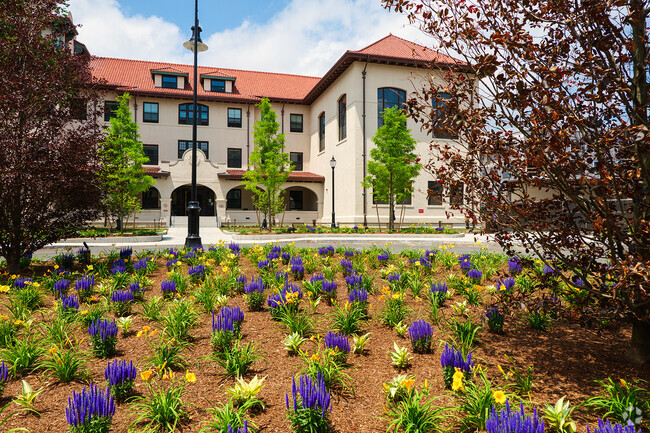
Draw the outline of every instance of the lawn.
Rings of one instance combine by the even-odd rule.
[[[572,409],[562,430],[551,426],[562,416],[547,412],[546,431],[571,432],[571,419],[581,433],[603,416],[615,422],[641,417],[637,427],[648,427],[647,367],[627,363],[623,357],[630,335],[630,325],[610,319],[588,321],[576,306],[591,303],[579,285],[562,282],[556,271],[535,261],[482,252],[458,257],[451,249],[389,253],[378,247],[361,251],[341,248],[301,249],[272,245],[241,248],[233,244],[201,250],[146,251],[133,256],[131,249],[92,257],[85,253],[62,255],[49,262],[34,261],[19,275],[1,275],[0,360],[1,406],[9,405],[0,417],[4,429],[23,427],[33,432],[67,432],[70,420],[82,426],[73,431],[106,432],[110,421],[114,432],[177,431],[228,431],[228,424],[247,420],[249,431],[288,432],[301,423],[319,431],[343,432],[426,431],[455,431],[495,430],[489,412],[512,406],[511,418],[522,404],[527,417],[564,397]],[[93,417],[92,426],[65,417],[70,396],[98,391],[107,401],[99,412],[113,413],[106,375],[116,399],[113,416]],[[295,380],[298,397],[303,386],[295,411],[291,383]]]

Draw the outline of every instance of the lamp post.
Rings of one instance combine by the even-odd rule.
[[[187,208],[188,214],[188,235],[186,239],[185,245],[189,247],[199,246],[202,244],[199,232],[199,223],[200,207],[197,198],[196,172],[197,170],[196,158],[197,154],[197,56],[198,52],[206,51],[208,47],[201,41],[200,36],[201,28],[199,27],[198,14],[198,0],[195,0],[195,16],[194,25],[192,28],[192,36],[190,40],[183,43],[184,47],[193,52],[194,61],[193,66],[193,101],[192,158],[191,189],[191,194],[190,201]]]
[[[336,228],[335,217],[335,190],[334,173],[336,165],[336,161],[333,155],[330,161],[330,165],[332,169],[332,218],[331,227],[332,229]]]

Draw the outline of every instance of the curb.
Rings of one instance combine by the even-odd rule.
[[[125,237],[127,236],[114,237],[81,238],[70,238],[63,240],[61,240],[51,245],[59,245],[64,246],[72,244],[73,245],[82,245],[85,241],[88,245],[105,244],[132,243],[162,242],[164,236],[162,235],[140,236]]]
[[[251,242],[262,241],[271,242],[269,241],[299,240],[304,241],[312,239],[314,240],[341,239],[368,240],[384,240],[417,239],[435,241],[443,241],[447,239],[458,239],[465,238],[466,234],[431,235],[423,234],[343,234],[312,234],[304,233],[302,234],[281,234],[259,235],[244,235],[232,234],[232,241],[246,241]],[[233,232],[223,232],[230,235]]]

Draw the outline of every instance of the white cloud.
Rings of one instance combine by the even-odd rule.
[[[209,47],[209,51],[199,54],[199,64],[218,67],[290,73],[322,76],[346,50],[357,50],[385,36],[390,32],[406,39],[425,44],[432,43],[419,30],[411,26],[403,15],[388,12],[381,7],[379,0],[292,0],[286,7],[264,23],[242,22],[239,26],[209,35],[203,34],[202,39]],[[92,54],[106,56],[187,63],[191,62],[191,54],[182,48],[182,43],[187,36],[174,24],[155,16],[146,17],[140,16],[127,17],[121,12],[117,0],[71,0],[70,6],[75,22],[84,24],[80,31],[79,40],[87,45]]]

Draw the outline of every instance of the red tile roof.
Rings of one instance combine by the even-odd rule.
[[[324,182],[325,177],[314,173],[306,172],[293,172],[288,176],[288,181],[295,181],[318,182]],[[242,179],[245,172],[245,170],[228,170],[224,173],[221,173],[217,176],[224,179],[237,180]]]
[[[409,41],[390,34],[389,35],[358,51],[348,51],[352,53],[374,56],[389,57],[410,60],[415,60],[429,62],[450,64],[466,65],[466,63],[421,45]]]
[[[323,92],[355,61],[392,64],[405,66],[424,67],[433,64],[438,67],[446,66],[463,69],[469,66],[465,63],[441,53],[398,37],[391,34],[358,51],[347,51],[322,78],[298,75],[208,67],[198,67],[198,76],[205,75],[233,77],[235,81],[232,93],[214,92],[205,92],[202,86],[197,87],[199,99],[250,103],[255,103],[265,96],[276,102],[289,102],[310,104]],[[193,90],[189,79],[183,89],[155,88],[151,71],[172,71],[192,77],[193,66],[158,62],[97,57],[92,57],[91,65],[95,77],[103,81],[107,87],[139,94],[191,99]]]
[[[144,170],[147,175],[150,175],[156,178],[159,177],[166,177],[170,175],[170,172],[161,170],[160,168],[156,167],[144,167]]]
[[[236,77],[233,93],[205,92],[202,86],[198,86],[198,96],[202,99],[210,99],[246,102],[255,102],[265,96],[275,100],[301,101],[320,79],[315,77],[220,68],[219,73],[225,76]],[[148,93],[160,96],[180,97],[185,96],[190,100],[193,93],[191,83],[187,83],[184,89],[156,88],[150,71],[172,70],[189,74],[193,72],[193,65],[171,64],[167,63],[99,57],[93,57],[91,63],[94,76],[99,79],[103,79],[108,86],[115,87],[134,93]],[[209,75],[215,72],[215,67],[198,67],[198,75]]]

